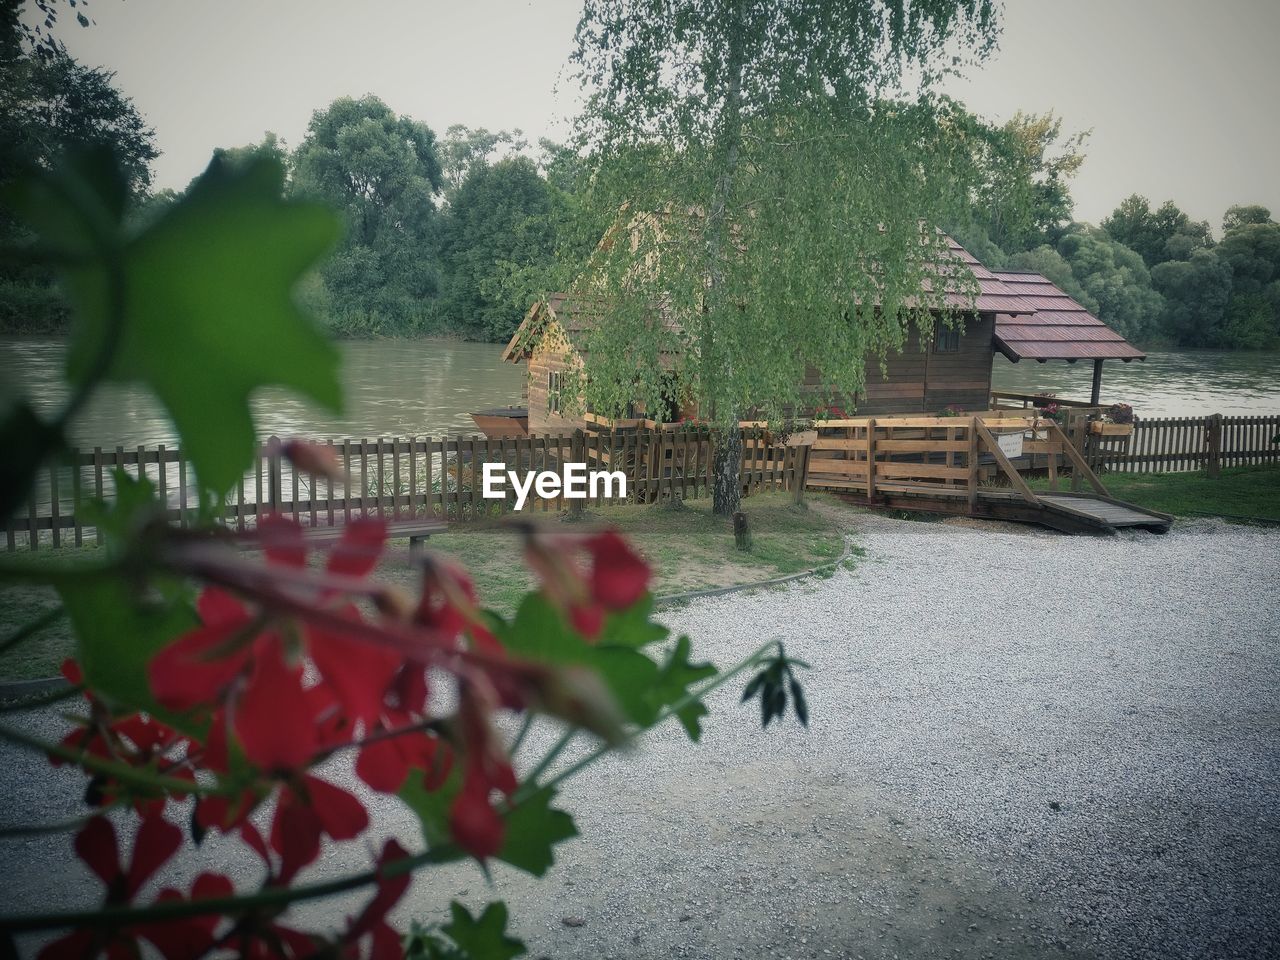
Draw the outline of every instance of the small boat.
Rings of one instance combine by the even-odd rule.
[[[490,439],[497,439],[528,436],[528,408],[517,407],[493,408],[492,409],[471,413],[471,417],[481,432]]]

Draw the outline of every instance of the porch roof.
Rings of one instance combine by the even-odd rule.
[[[1033,313],[1019,316],[1004,312],[995,316],[994,343],[997,349],[1012,361],[1027,359],[1037,360],[1118,359],[1125,361],[1145,359],[1145,355],[1042,275],[1031,271],[999,270],[994,274],[1024,302],[1034,309]]]

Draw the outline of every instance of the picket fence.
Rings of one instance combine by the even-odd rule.
[[[309,526],[334,526],[357,516],[380,515],[393,520],[432,518],[453,522],[492,517],[514,509],[514,493],[500,501],[482,497],[483,463],[496,463],[513,472],[559,470],[564,463],[586,463],[589,469],[624,472],[627,497],[598,495],[592,502],[597,508],[624,503],[652,503],[672,495],[691,500],[711,495],[715,436],[707,427],[689,425],[670,428],[567,433],[495,439],[479,436],[387,438],[326,441],[340,465],[341,478],[332,480],[294,470],[275,436],[260,443],[250,468],[224,502],[213,506],[217,521],[240,533],[251,529],[260,515],[279,512]],[[161,445],[71,451],[64,461],[43,470],[29,503],[4,524],[7,550],[83,544],[97,540],[91,504],[113,499],[116,470],[152,483],[175,525],[190,525],[200,513],[194,474],[179,448]],[[781,445],[763,428],[743,428],[742,481],[745,495],[766,489],[788,490],[798,497],[804,490],[809,448]],[[582,501],[531,495],[523,510],[542,512],[577,507]]]

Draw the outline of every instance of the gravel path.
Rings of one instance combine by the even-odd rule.
[[[562,845],[557,866],[541,883],[499,867],[492,886],[465,864],[418,879],[401,915],[434,920],[451,895],[473,906],[504,896],[534,956],[571,957],[1267,957],[1280,955],[1280,681],[1280,533],[1204,521],[1179,523],[1171,534],[1081,539],[996,524],[916,523],[853,514],[853,535],[867,554],[854,570],[787,589],[696,602],[665,615],[672,627],[693,635],[696,651],[724,666],[774,635],[816,666],[807,683],[813,725],[806,733],[791,722],[763,734],[730,690],[715,698],[703,745],[690,749],[676,729],[652,733],[636,754],[600,762],[571,783],[562,799],[587,838]],[[85,887],[57,844],[44,837],[0,841],[7,899],[13,908],[63,902]],[[8,752],[0,760],[5,820],[37,803],[61,774]],[[325,862],[328,870],[364,862],[366,851],[339,849]],[[414,839],[412,819],[388,806],[391,830]],[[71,811],[45,804],[49,819]],[[26,722],[50,729],[47,715]]]

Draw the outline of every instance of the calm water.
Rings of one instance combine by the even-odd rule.
[[[474,432],[470,412],[519,402],[524,368],[500,362],[498,345],[437,341],[342,342],[347,405],[343,415],[335,417],[284,392],[270,391],[255,399],[255,414],[262,435],[347,439]],[[1104,401],[1131,403],[1140,416],[1280,413],[1280,354],[1197,352],[1153,352],[1144,363],[1106,361],[1102,388]],[[82,446],[175,444],[176,436],[159,406],[136,387],[105,388],[76,426],[74,441]],[[17,395],[33,396],[45,410],[53,410],[66,396],[61,380],[62,344],[55,340],[0,338],[0,404]],[[1088,400],[1092,368],[1089,362],[1010,363],[997,355],[994,376],[995,388],[1021,392],[1052,391],[1065,398]]]
[[[491,407],[520,403],[524,367],[501,362],[499,345],[420,340],[416,341],[347,341],[340,343],[346,410],[337,417],[285,391],[265,391],[254,399],[254,415],[261,435],[349,439],[477,432],[469,413]],[[144,391],[135,387],[113,385],[103,388],[74,427],[74,442],[81,446],[132,446],[176,443],[176,434],[160,406]],[[51,412],[65,399],[66,389],[61,379],[63,344],[57,340],[0,338],[0,407],[15,396],[34,397],[40,408]]]
[[[1238,353],[1215,351],[1150,352],[1146,361],[1123,362],[1110,360],[1104,362],[1101,399],[1105,403],[1123,402],[1131,404],[1138,416],[1203,416],[1208,414],[1247,415],[1280,413],[1280,353]],[[1013,364],[997,353],[993,370],[993,389],[1020,392],[1050,391],[1065,399],[1089,400],[1092,377],[1092,362],[1050,361],[1042,364],[1026,360]]]

